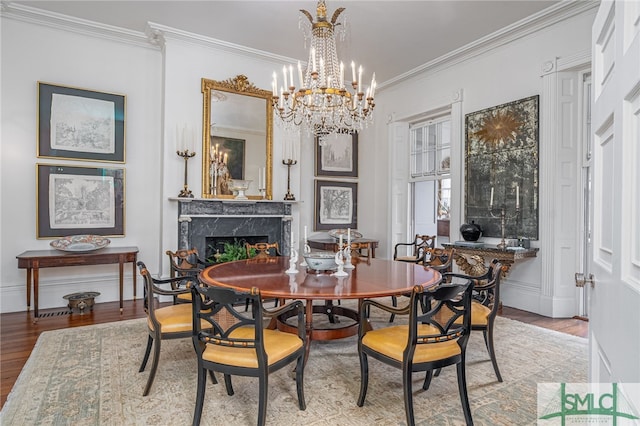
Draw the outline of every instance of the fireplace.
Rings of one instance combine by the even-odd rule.
[[[291,217],[291,203],[265,200],[257,201],[239,201],[233,200],[172,198],[179,203],[178,214],[178,249],[196,248],[201,257],[215,255],[215,251],[208,248],[213,241],[216,248],[219,241],[230,241],[243,239],[248,243],[263,242],[278,242],[281,254],[287,257],[290,253]]]
[[[263,242],[270,242],[267,235],[263,235],[259,236],[214,236],[206,237],[205,242],[206,246],[205,259],[210,262],[216,254],[221,254],[225,252],[225,244],[228,243],[232,244],[237,243],[244,248],[245,243],[253,244]]]

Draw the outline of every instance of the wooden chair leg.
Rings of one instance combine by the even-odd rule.
[[[265,371],[259,378],[259,397],[258,418],[257,422],[258,426],[264,426],[266,421],[266,413],[268,393],[268,375]]]
[[[212,383],[214,384],[218,384],[218,382],[215,376],[213,371],[211,370],[209,370],[209,374],[211,378]]]
[[[463,358],[462,361],[456,365],[459,391],[462,406],[467,426],[473,426],[473,421],[468,397],[466,381],[465,365],[465,361]]]
[[[306,410],[306,403],[304,393],[304,385],[303,387],[304,379],[304,372],[305,356],[303,353],[298,359],[296,367],[296,384],[298,400],[300,410]]]
[[[433,370],[428,370],[425,376],[425,380],[422,387],[423,390],[428,390],[428,389],[430,386],[430,384],[434,375],[434,374]],[[439,372],[439,368],[437,371]]]
[[[403,368],[403,392],[405,409],[406,413],[407,425],[411,426],[415,425],[413,406],[412,381],[412,374],[410,369],[405,366]]]
[[[228,395],[230,396],[234,395],[234,392],[231,379],[231,376],[227,374],[224,374],[224,379],[227,392]]]
[[[139,372],[143,372],[145,370],[151,350],[153,343],[153,339],[150,334],[148,337],[147,345],[143,359],[142,363],[140,367]]]
[[[152,384],[154,380],[158,365],[159,361],[161,345],[161,340],[159,336],[155,337],[153,347],[154,345],[152,364],[147,383],[143,392],[143,396],[147,396],[150,390]]]
[[[392,298],[392,305],[393,307],[397,307],[397,302],[398,304],[397,298],[395,295],[390,297]],[[395,318],[395,314],[391,314],[390,317],[389,322],[391,323],[393,322]]]
[[[359,355],[360,360],[361,378],[360,393],[357,401],[357,405],[361,408],[364,404],[368,386],[368,362],[367,355],[361,352]]]
[[[487,346],[488,351],[495,373],[497,378],[499,382],[503,382],[503,380],[500,372],[498,366],[495,351],[493,335],[493,327],[488,327],[484,332],[485,341]]]
[[[199,362],[198,368],[197,389],[196,401],[193,419],[193,426],[198,426],[200,423],[202,414],[204,398],[206,389],[206,369],[202,367]]]

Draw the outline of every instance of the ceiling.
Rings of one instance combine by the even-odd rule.
[[[408,1],[381,1],[327,0],[328,17],[339,7],[345,7],[349,28],[345,42],[338,45],[340,59],[347,63],[353,60],[363,65],[365,76],[375,71],[378,82],[387,81],[553,5],[560,1],[527,0],[495,1],[474,0]],[[301,9],[307,10],[315,17],[316,1],[122,1],[78,0],[72,1],[13,1],[9,3],[24,5],[140,32],[145,32],[146,23],[150,22],[303,61],[307,60],[303,34],[298,25]]]

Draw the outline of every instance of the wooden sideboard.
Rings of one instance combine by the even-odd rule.
[[[480,275],[487,271],[487,263],[494,259],[498,259],[503,265],[502,270],[504,278],[509,272],[511,267],[516,261],[527,258],[536,257],[539,250],[538,248],[526,248],[515,247],[511,249],[500,249],[493,245],[470,246],[453,243],[444,243],[443,246],[447,248],[452,247],[455,249],[455,260],[457,265],[465,274],[472,275]]]

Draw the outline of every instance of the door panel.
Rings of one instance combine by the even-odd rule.
[[[640,126],[638,99],[640,91],[640,40],[637,2],[618,1],[602,1],[592,29],[593,57],[592,71],[594,100],[592,112],[592,126],[594,130],[593,177],[593,227],[594,235],[591,256],[595,285],[590,291],[590,382],[640,383],[640,291],[639,268],[640,210],[638,199],[640,188],[638,166],[638,137]],[[635,411],[640,412],[640,401],[635,400]]]

